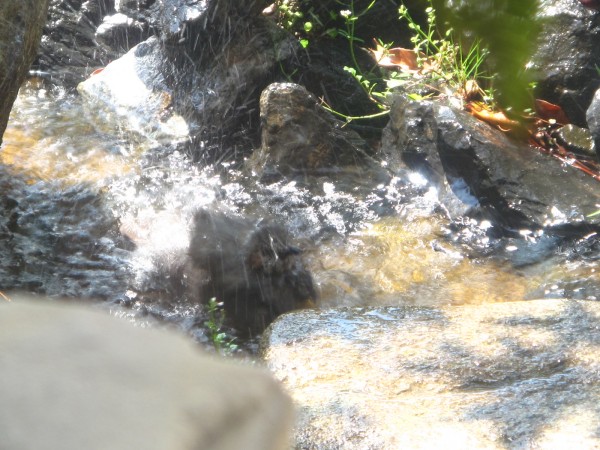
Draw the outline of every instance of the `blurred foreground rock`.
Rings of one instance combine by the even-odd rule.
[[[296,449],[448,449],[599,448],[598,423],[600,416],[600,355],[597,348],[600,343],[600,303],[558,300],[531,301],[433,309],[409,307],[294,312],[280,317],[265,334],[263,354],[270,369],[286,386],[300,410],[296,433]]]
[[[203,356],[184,338],[156,330],[140,329],[113,317],[72,305],[49,300],[34,302],[18,299],[10,303],[0,299],[0,380],[0,424],[1,448],[8,450],[146,449],[261,450],[286,448],[291,412],[290,404],[275,382],[259,370],[228,363]]]

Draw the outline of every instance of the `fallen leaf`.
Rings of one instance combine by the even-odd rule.
[[[535,99],[535,106],[536,112],[539,118],[546,121],[553,121],[559,124],[564,125],[571,123],[563,110],[560,106],[554,104],[540,99]]]
[[[399,68],[404,71],[418,71],[419,69],[417,53],[413,50],[399,47],[393,48],[387,48],[382,46],[375,40],[376,49],[369,49],[373,54],[378,65],[384,67],[394,67]]]
[[[520,123],[507,117],[502,111],[492,111],[483,104],[478,102],[473,102],[466,105],[466,109],[474,116],[479,119],[497,127],[503,131],[510,131],[515,130],[521,127]]]

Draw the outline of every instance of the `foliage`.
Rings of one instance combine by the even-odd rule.
[[[533,52],[540,29],[540,23],[534,19],[540,7],[539,0],[462,0],[450,3],[444,0],[432,0],[432,4],[441,20],[458,32],[463,42],[476,39],[481,41],[490,53],[489,62],[497,76],[495,83],[499,103],[505,108],[511,107],[515,112],[521,112],[532,106],[532,99],[529,93],[530,75],[525,69],[528,61]]]
[[[356,44],[362,42],[355,35],[356,24],[375,4],[377,0],[372,0],[362,11],[355,11],[355,0],[347,0],[344,4],[347,8],[340,11],[340,16],[344,18],[345,28],[337,32],[348,40],[353,66],[345,68],[357,81],[382,112],[367,116],[355,117],[342,116],[349,120],[377,117],[387,112],[386,97],[397,87],[402,86],[409,97],[418,100],[423,98],[423,91],[428,96],[441,93],[458,97],[471,95],[473,91],[483,94],[478,84],[485,78],[492,79],[490,75],[485,75],[484,62],[487,56],[487,51],[477,39],[468,46],[461,45],[454,39],[454,31],[450,28],[442,34],[437,26],[435,10],[431,0],[427,0],[427,23],[425,29],[412,18],[405,5],[400,6],[398,12],[400,22],[405,22],[414,33],[411,40],[414,48],[410,50],[397,48],[392,49],[391,45],[378,41],[374,52],[378,65],[384,66],[382,60],[386,60],[388,66],[408,66],[408,70],[385,70],[383,77],[377,74],[374,67],[364,71],[356,59]],[[416,55],[414,67],[392,57],[402,51]],[[484,97],[489,102],[493,96],[490,88]]]
[[[467,89],[467,85],[470,80],[479,82],[484,78],[492,78],[484,75],[483,64],[488,54],[487,49],[483,47],[480,40],[476,39],[469,45],[460,45],[455,41],[453,29],[448,29],[443,35],[437,27],[435,10],[431,5],[431,1],[427,1],[429,5],[425,10],[427,17],[427,29],[425,30],[413,20],[406,7],[402,5],[399,9],[400,18],[406,21],[410,29],[414,31],[414,36],[410,39],[414,46],[414,50],[417,54],[421,66],[427,64],[430,69],[430,77],[438,77],[449,85],[454,92],[465,93]]]
[[[521,113],[532,106],[531,83],[525,70],[526,63],[533,50],[540,25],[533,19],[539,7],[539,0],[460,0],[454,3],[441,0],[422,0],[428,22],[422,26],[415,22],[403,3],[399,9],[399,25],[404,22],[414,33],[412,42],[418,57],[419,71],[385,70],[382,77],[377,67],[362,68],[358,62],[356,55],[357,47],[365,44],[355,33],[357,23],[374,7],[378,0],[359,2],[364,5],[362,9],[357,8],[358,0],[337,0],[339,11],[316,12],[308,0],[278,0],[277,5],[282,26],[295,33],[304,47],[308,46],[310,36],[344,37],[348,42],[352,65],[345,68],[356,80],[382,112],[360,118],[369,118],[383,115],[387,109],[385,99],[392,89],[402,85],[412,99],[419,99],[426,95],[435,95],[434,90],[447,95],[468,97],[481,86],[487,90],[478,92],[486,103],[493,104],[497,99],[501,106]],[[391,49],[391,43],[378,42],[378,48]],[[335,28],[325,28],[337,20],[344,24]],[[299,8],[299,4],[309,17],[305,17]],[[351,120],[359,117],[345,117]]]
[[[211,298],[207,305],[207,309],[208,319],[205,323],[212,343],[216,351],[221,354],[228,356],[234,353],[238,348],[237,344],[235,344],[235,338],[223,331],[223,326],[225,319],[225,313],[223,309],[223,303],[219,303],[215,298]]]
[[[600,215],[600,210],[599,210],[592,213],[587,216],[589,218],[594,217]],[[598,206],[597,204],[596,206]]]
[[[308,47],[310,41],[308,37],[313,31],[315,27],[315,21],[320,25],[320,21],[317,15],[313,13],[313,9],[308,10],[313,20],[305,18],[303,12],[301,12],[298,6],[298,0],[280,0],[275,3],[278,14],[278,21],[281,26],[296,35],[300,43],[304,48]]]

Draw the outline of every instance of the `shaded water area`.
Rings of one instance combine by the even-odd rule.
[[[0,152],[2,192],[0,290],[20,290],[87,299],[143,326],[156,321],[170,323],[188,333],[198,342],[210,344],[204,323],[207,319],[197,287],[203,280],[189,266],[187,255],[193,215],[200,207],[283,221],[303,249],[320,294],[319,307],[349,306],[477,304],[547,297],[569,297],[600,300],[600,262],[597,249],[586,249],[586,240],[562,248],[552,237],[494,238],[489,232],[489,223],[474,220],[450,221],[428,185],[415,173],[373,189],[366,180],[319,177],[263,183],[229,162],[203,168],[192,162],[190,155],[103,126],[89,116],[77,96],[31,81],[22,90],[13,110]]]

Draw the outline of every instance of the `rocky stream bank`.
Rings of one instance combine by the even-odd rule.
[[[600,214],[599,181],[561,161],[470,116],[447,97],[411,102],[401,90],[391,96],[389,117],[365,124],[338,120],[321,106],[322,98],[337,111],[357,115],[374,113],[373,102],[342,67],[351,63],[347,42],[323,37],[304,48],[265,11],[267,1],[172,1],[52,0],[31,82],[18,99],[2,146],[0,228],[3,256],[0,289],[79,299],[143,327],[171,327],[210,349],[205,302],[213,295],[225,300],[230,336],[252,337],[244,348],[278,380],[295,403],[294,449],[344,449],[447,448],[598,448],[598,303],[600,296]],[[141,349],[141,337],[116,320],[42,305],[38,311],[16,298],[3,304],[5,322],[26,321],[31,327],[5,342],[16,349],[0,367],[20,388],[19,374],[46,371],[47,365],[21,366],[47,347],[35,348],[36,330],[47,330],[45,346],[85,356],[81,335],[104,357],[93,364],[133,376],[93,378],[115,396],[141,394],[130,403],[146,413],[152,429],[130,421],[140,410],[111,423],[95,439],[100,449],[130,442],[174,442],[172,449],[205,439],[221,448],[286,448],[289,404],[262,372],[244,368],[214,389],[222,394],[207,407],[204,381],[190,381],[200,400],[186,399],[177,386],[184,377],[179,370],[160,371],[171,362],[215,381],[221,372],[220,363],[208,370],[190,354],[179,360],[166,349]],[[560,105],[593,154],[600,146],[599,14],[574,0],[543,0],[539,14],[543,29],[529,67],[536,72],[538,97]],[[391,32],[386,38],[406,44],[408,30],[364,26],[355,32],[368,43],[381,28]],[[366,23],[388,23],[399,4],[381,0]],[[8,386],[3,404],[41,408],[34,395],[18,399]],[[122,338],[106,339],[84,329],[97,321]],[[77,322],[61,336],[42,316]],[[181,339],[149,334],[145,338],[183,349]],[[154,413],[173,400],[173,422],[164,421]],[[9,426],[14,443],[28,437],[25,429]],[[68,403],[68,379],[53,392]],[[115,361],[114,349],[131,338],[131,346]],[[45,422],[40,418],[58,440],[61,423]],[[175,390],[154,396],[153,386],[166,384]],[[140,372],[136,357],[155,361]],[[195,423],[211,419],[214,435]],[[339,9],[335,1],[326,1],[319,7]],[[257,334],[282,313],[267,329],[259,345]],[[229,405],[222,415],[205,413]],[[167,434],[153,437],[162,422]],[[368,51],[358,55],[372,65]],[[0,419],[12,411],[0,406]],[[416,12],[419,2],[406,2]]]

